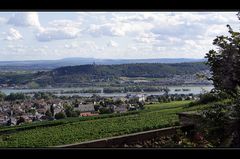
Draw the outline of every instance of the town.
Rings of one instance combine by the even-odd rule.
[[[124,97],[117,96],[111,97],[102,97],[98,95],[94,94],[90,97],[83,97],[75,95],[73,96],[56,96],[49,92],[37,92],[30,96],[29,94],[19,93],[12,93],[6,96],[4,93],[0,93],[0,126],[11,126],[18,125],[40,121],[51,120],[56,120],[71,117],[98,116],[97,115],[116,113],[124,113],[130,111],[135,111],[144,109],[144,105],[147,104],[176,101],[189,100],[197,99],[197,95],[189,94],[170,94],[166,93],[162,95],[149,95],[141,93],[139,94],[128,94]]]

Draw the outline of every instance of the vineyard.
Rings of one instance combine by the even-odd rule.
[[[178,116],[175,114],[178,112],[194,110],[201,109],[207,105],[199,105],[192,107],[187,106],[191,101],[179,101],[175,102],[147,105],[145,109],[141,111],[135,112],[131,112],[124,114],[114,114],[106,116],[102,116],[86,118],[75,118],[56,121],[50,121],[43,124],[29,125],[21,127],[21,126],[14,128],[13,126],[10,130],[6,129],[0,129],[1,134],[0,137],[0,147],[47,147],[59,145],[69,144],[92,140],[97,139],[114,136],[126,134],[148,130],[178,125]]]

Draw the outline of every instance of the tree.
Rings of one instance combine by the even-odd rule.
[[[25,122],[25,119],[22,117],[20,117],[17,121],[17,125],[18,125]]]
[[[211,70],[212,75],[209,79],[213,81],[214,86],[216,90],[219,90],[227,93],[234,97],[238,97],[239,92],[240,80],[240,33],[238,32],[233,31],[229,24],[227,26],[229,31],[230,37],[228,36],[217,36],[217,38],[213,40],[213,45],[217,46],[219,51],[211,50],[206,54],[207,61],[208,59],[207,63],[210,67],[210,72]]]
[[[73,107],[69,105],[66,105],[65,108],[65,113],[67,117],[75,117],[79,116],[78,112],[74,111]]]
[[[78,107],[80,102],[79,101],[78,99],[75,99],[73,103],[74,108],[75,107]]]
[[[29,109],[28,112],[34,115],[36,114],[36,110],[34,109]]]
[[[101,106],[98,104],[96,105],[94,105],[94,110],[97,111],[99,110]]]
[[[122,100],[118,99],[115,101],[115,104],[119,106],[120,105],[124,104],[124,102]]]
[[[212,76],[208,79],[212,80],[216,91],[214,92],[223,92],[222,97],[226,97],[225,93],[233,99],[233,101],[224,105],[220,105],[216,104],[208,110],[206,110],[205,114],[207,121],[213,121],[212,123],[216,124],[215,127],[211,132],[206,134],[213,134],[217,132],[212,131],[215,130],[220,130],[216,136],[215,140],[219,139],[219,136],[223,136],[223,133],[225,138],[221,139],[223,144],[230,146],[240,146],[240,85],[240,32],[233,31],[230,25],[227,25],[228,31],[231,36],[219,36],[213,41],[213,45],[217,46],[218,50],[210,50],[206,55],[207,63],[210,67],[210,69]],[[215,100],[213,97],[207,96],[206,100],[209,101]],[[240,21],[240,13],[238,13],[238,18]],[[221,122],[215,122],[219,120]],[[230,124],[231,128],[228,127]],[[232,142],[225,142],[230,141]],[[222,124],[225,123],[225,125]]]
[[[60,112],[55,114],[55,119],[61,119],[66,118],[66,116],[64,112]]]
[[[107,107],[103,107],[99,109],[99,113],[102,114],[108,114],[113,113],[113,110],[111,108]]]
[[[50,110],[48,109],[45,114],[47,117],[51,118],[52,116],[52,114]]]
[[[22,93],[11,93],[7,96],[6,97],[5,99],[8,101],[22,100],[26,99],[28,97],[24,94]]]
[[[6,95],[0,91],[0,101],[3,101],[5,99]]]
[[[54,115],[54,108],[53,103],[50,107],[50,111],[52,115],[53,117]]]
[[[143,110],[144,108],[144,103],[143,102],[139,102],[137,103],[139,107],[139,109]]]
[[[114,104],[113,99],[109,98],[105,98],[104,101],[105,104],[108,105],[113,104],[113,102]]]

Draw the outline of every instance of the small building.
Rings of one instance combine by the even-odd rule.
[[[10,117],[8,121],[7,122],[8,127],[9,126],[13,126],[17,124],[17,119],[14,117]]]
[[[23,115],[21,116],[25,121],[26,122],[28,123],[32,122],[31,116],[30,118],[28,115]]]
[[[87,116],[93,116],[100,115],[98,113],[86,112],[82,112],[84,113],[80,113],[81,118],[82,117]]]
[[[74,110],[79,110],[81,112],[94,112],[95,111],[94,106],[93,104],[79,104],[78,107],[74,108]]]
[[[45,114],[47,110],[45,109],[47,108],[39,108],[41,109],[37,109],[37,113],[41,114]]]
[[[116,107],[115,106],[114,112],[119,113],[123,113],[128,111],[127,108],[127,106],[125,105],[121,105]]]
[[[121,97],[117,96],[112,98],[113,100],[114,101],[119,101],[117,100],[124,102],[126,101],[126,98],[125,97]]]
[[[137,110],[136,106],[129,104],[128,110],[132,111],[133,110]]]
[[[8,117],[4,115],[0,115],[0,125],[6,125],[7,123]]]
[[[144,94],[136,94],[132,95],[133,94],[125,96],[129,99],[135,99],[139,102],[145,102],[146,98],[146,95]]]

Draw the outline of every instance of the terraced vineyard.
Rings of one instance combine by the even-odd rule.
[[[147,105],[145,110],[140,111],[136,113],[129,113],[121,115],[115,115],[102,117],[90,118],[85,118],[84,120],[80,118],[66,119],[66,121],[61,121],[61,123],[54,125],[49,122],[43,126],[35,126],[25,129],[19,129],[22,127],[16,127],[16,130],[10,133],[2,133],[0,136],[0,147],[46,147],[53,146],[76,143],[91,140],[120,135],[137,132],[154,129],[172,126],[173,125],[178,125],[178,116],[175,114],[178,112],[201,109],[207,105],[200,105],[192,107],[188,107],[189,101],[180,101],[178,102],[165,103],[159,104]],[[51,121],[56,123],[59,121]],[[14,127],[10,129],[14,130]]]

